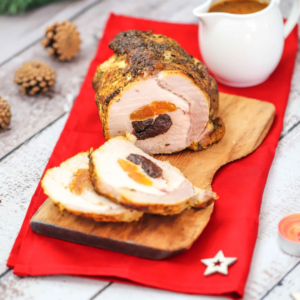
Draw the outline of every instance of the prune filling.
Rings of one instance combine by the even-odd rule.
[[[169,115],[165,114],[162,114],[157,117],[153,123],[153,119],[149,119],[144,121],[136,121],[132,122],[132,125],[134,129],[133,133],[137,138],[139,140],[143,140],[154,137],[167,132],[173,124],[171,119]]]
[[[141,165],[143,170],[144,170],[147,175],[153,178],[158,178],[162,176],[162,173],[163,171],[157,164],[143,156],[136,154],[130,154],[126,159],[137,165]]]
[[[149,119],[141,121],[136,121],[132,122],[132,125],[135,131],[135,132],[139,133],[143,131],[148,127],[152,125],[154,120],[153,119],[152,117],[151,119]]]

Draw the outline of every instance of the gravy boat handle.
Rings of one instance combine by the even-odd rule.
[[[294,28],[298,21],[300,16],[300,0],[294,0],[294,2],[292,10],[284,26],[284,38],[287,38],[291,32]],[[282,0],[275,0],[276,4],[279,5],[281,1]]]
[[[199,17],[208,12],[210,7],[211,7],[212,3],[212,0],[208,0],[206,1],[197,7],[193,10],[193,14],[198,17]]]

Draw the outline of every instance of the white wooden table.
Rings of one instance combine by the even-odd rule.
[[[97,299],[110,300],[115,299],[130,300],[141,299],[200,300],[221,298],[180,294],[159,290],[66,276],[53,276],[29,278],[18,278],[5,265],[15,239],[18,233],[36,186],[66,121],[68,114],[94,53],[108,16],[109,12],[153,19],[189,23],[198,22],[191,12],[202,0],[83,0],[57,3],[20,16],[0,16],[0,95],[10,102],[13,115],[11,129],[0,136],[0,299]],[[290,293],[300,293],[300,259],[282,253],[277,246],[277,224],[281,217],[289,213],[300,211],[300,53],[298,52],[291,93],[284,121],[284,126],[265,190],[261,210],[259,232],[244,299],[292,299]],[[69,19],[76,21],[83,40],[82,50],[79,57],[69,64],[54,62],[38,42],[42,38],[45,27],[55,21]],[[12,82],[14,72],[24,61],[38,59],[52,65],[58,71],[58,81],[51,97],[29,98],[20,94]],[[283,15],[287,16],[293,0],[284,0],[281,5]]]

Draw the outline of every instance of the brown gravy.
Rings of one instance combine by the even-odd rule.
[[[223,12],[235,14],[248,14],[257,12],[267,7],[269,3],[263,1],[249,0],[228,0],[224,1],[218,2],[211,6],[209,12]]]

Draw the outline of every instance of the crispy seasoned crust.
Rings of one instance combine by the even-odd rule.
[[[152,74],[156,71],[167,70],[177,71],[180,70],[193,80],[194,83],[203,91],[209,95],[211,78],[206,66],[195,58],[187,53],[175,40],[159,34],[154,34],[150,31],[147,32],[134,30],[118,33],[113,40],[109,43],[109,47],[114,51],[114,55],[108,60],[98,67],[93,80],[93,87],[97,94],[95,100],[104,106],[109,104],[110,100],[120,93],[128,84],[133,82],[141,76],[147,76]]]
[[[179,214],[184,210],[191,207],[190,203],[190,199],[187,199],[179,203],[174,204],[172,205],[168,204],[168,205],[161,203],[163,204],[158,204],[154,205],[144,204],[140,203],[140,204],[132,202],[131,199],[128,198],[123,195],[120,198],[119,203],[123,205],[125,207],[129,209],[132,209],[146,213],[156,214],[163,215],[172,215]]]
[[[218,117],[219,103],[219,93],[218,89],[217,84],[214,78],[210,76],[211,78],[211,85],[210,90],[211,94],[210,103],[210,119],[213,120]]]
[[[59,202],[58,202],[53,199],[51,199],[55,205],[57,205],[60,211],[62,212],[65,210],[77,216],[80,216],[86,218],[91,218],[95,220],[97,222],[129,222],[138,220],[141,216],[141,213],[137,212],[132,214],[128,214],[127,216],[123,213],[112,215],[100,215],[89,213],[85,213],[73,210],[70,209],[64,206]]]
[[[195,142],[190,145],[189,149],[196,151],[206,150],[208,148],[212,145],[220,141],[224,135],[225,133],[225,127],[224,123],[221,118],[218,117],[212,121],[209,121],[209,123],[207,126],[207,132],[201,140],[200,142],[195,143]]]
[[[216,82],[209,74],[207,67],[201,62],[189,54],[174,40],[168,37],[158,34],[153,34],[151,30],[147,32],[136,30],[132,30],[118,33],[113,40],[109,43],[109,47],[114,51],[114,55],[98,67],[93,79],[93,87],[96,93],[95,99],[98,107],[100,119],[102,124],[104,136],[109,139],[108,121],[109,107],[112,101],[118,101],[118,96],[124,90],[141,78],[145,78],[154,74],[159,71],[163,71],[181,73],[188,77],[206,96],[209,108],[209,120],[213,123],[218,114],[219,100],[219,95]],[[198,150],[207,149],[204,147],[198,147]],[[224,136],[216,135],[220,139]]]
[[[165,204],[163,203],[154,205],[145,203],[137,203],[136,201],[132,201],[131,198],[134,198],[136,192],[132,190],[128,190],[123,192],[118,203],[129,209],[131,209],[142,212],[147,213],[162,215],[172,215],[179,214],[186,209],[193,208],[203,209],[213,203],[217,199],[210,197],[208,198],[200,204],[196,205],[193,198],[188,199],[184,200],[179,203],[172,204]]]

